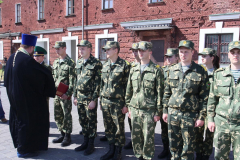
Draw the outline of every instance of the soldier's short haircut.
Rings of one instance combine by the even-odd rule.
[[[118,49],[118,54],[120,52],[120,48],[114,47],[111,49]]]

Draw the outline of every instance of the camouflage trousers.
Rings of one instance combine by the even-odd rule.
[[[152,159],[154,156],[155,149],[154,142],[155,131],[156,123],[154,120],[155,111],[148,111],[132,108],[131,109],[131,117],[132,131],[131,133],[133,148],[134,153],[137,158],[141,157],[141,156],[145,159]]]
[[[210,156],[212,154],[213,146],[213,141],[214,133],[209,130],[206,125],[208,124],[206,122],[203,127],[200,127],[196,128],[196,145],[195,152],[198,153],[203,153],[201,154],[206,155]],[[205,131],[205,141],[204,138],[204,129]]]
[[[161,127],[162,133],[161,134],[162,142],[164,147],[169,147],[168,131],[168,124],[164,122],[162,118],[160,118]]]
[[[63,131],[65,133],[71,133],[72,131],[72,117],[71,113],[72,107],[72,100],[64,100],[59,98],[61,97],[55,96],[54,101],[54,116],[57,126],[59,130],[59,131]]]
[[[215,153],[214,158],[215,156],[215,160],[230,160],[229,158],[230,148],[231,150],[231,145],[232,143],[234,160],[239,160],[240,158],[240,124],[239,119],[237,123],[237,121],[228,121],[228,120],[217,115],[216,115],[214,119],[216,128],[214,135],[214,139]]]
[[[96,133],[97,129],[97,102],[95,108],[91,110],[88,107],[88,106],[91,101],[92,100],[89,100],[85,99],[81,101],[77,101],[79,102],[77,106],[78,107],[79,121],[80,125],[82,126],[82,130],[83,136],[89,137],[89,138],[98,136],[97,135]]]
[[[102,111],[103,115],[105,131],[105,134],[108,140],[109,144],[114,144],[117,146],[121,146],[122,148],[125,144],[125,133],[124,124],[125,114],[122,113],[122,109],[124,104],[124,101],[120,99],[108,99],[103,97],[101,100]]]
[[[172,158],[171,160],[194,160],[195,139],[195,121],[197,120],[198,114],[199,113],[187,112],[181,112],[180,110],[169,108],[168,111],[168,132],[170,147]]]

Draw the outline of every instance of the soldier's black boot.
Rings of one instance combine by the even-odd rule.
[[[131,141],[126,145],[125,144],[124,149],[132,149],[133,148],[132,145],[132,141]]]
[[[89,155],[94,152],[95,148],[94,147],[94,139],[95,139],[93,136],[91,139],[90,137],[87,148],[84,152],[84,155]]]
[[[202,160],[202,153],[196,153],[196,160]]]
[[[70,133],[66,133],[64,138],[61,144],[62,147],[67,146],[71,144],[71,134]]]
[[[142,155],[141,157],[137,158],[139,160],[143,160],[143,159]]]
[[[207,155],[202,155],[202,160],[209,160],[209,157],[211,156]]]
[[[108,141],[107,137],[105,136],[104,136],[100,138],[100,141]]]
[[[115,145],[113,144],[109,144],[109,151],[99,159],[102,160],[108,160],[112,158],[113,158],[115,151]]]
[[[170,152],[169,147],[169,145],[164,145],[164,149],[163,150],[158,156],[159,160],[160,159],[164,158],[168,156]]]
[[[57,138],[52,140],[54,141],[51,142],[56,143],[62,143],[62,142],[64,138],[65,134],[62,130],[61,133],[61,135]]]
[[[122,147],[118,146],[117,147],[116,145],[115,150],[114,156],[112,160],[121,160],[122,156],[121,158],[122,153],[121,155],[122,151]]]
[[[89,141],[89,140],[88,136],[84,136],[84,141],[81,146],[75,148],[75,151],[81,151],[87,149]]]

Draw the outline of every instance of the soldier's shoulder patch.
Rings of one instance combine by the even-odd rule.
[[[130,65],[130,64],[126,59],[125,62],[128,64],[126,65]]]
[[[161,66],[157,65],[156,64],[156,68],[159,68]]]
[[[70,60],[74,63],[75,63],[73,59]]]
[[[206,72],[207,70],[207,68],[203,65],[201,65],[202,69],[203,67]]]
[[[214,72],[219,72],[224,70],[224,68],[219,68]]]

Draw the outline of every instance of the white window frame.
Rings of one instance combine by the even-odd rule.
[[[69,0],[66,0],[66,16],[67,16],[75,14],[75,5],[74,5],[73,9],[74,7],[74,13],[72,14],[68,14],[68,10],[69,4],[68,6]],[[75,0],[74,3],[75,4]]]
[[[152,0],[149,0],[149,3],[160,3],[158,2],[152,2]],[[163,2],[163,0],[160,0],[160,2]]]
[[[45,2],[44,0],[38,0],[38,20],[43,20],[44,18],[45,20],[45,13],[44,15],[45,8],[45,4],[44,6]],[[43,1],[43,18],[41,19],[40,18],[40,1]]]
[[[75,62],[76,63],[78,59],[78,46],[77,48],[78,40],[78,36],[71,36],[71,32],[68,32],[68,37],[62,37],[62,41],[71,40],[76,40],[76,59],[74,60]]]
[[[21,15],[21,4],[22,3],[18,3],[16,4],[15,5],[15,23],[16,23],[20,23],[22,18]],[[17,12],[17,5],[19,5],[20,4],[20,21],[18,22],[17,15],[18,15]]]
[[[239,41],[239,38],[240,28],[236,27],[230,28],[222,28],[223,24],[223,22],[215,22],[215,24],[216,28],[200,29],[199,40],[199,53],[203,51],[205,44],[205,39],[207,34],[233,34],[233,41]],[[198,63],[201,64],[202,64],[201,56],[199,56],[198,59]],[[227,66],[230,64],[221,64],[221,67]]]
[[[4,55],[3,48],[3,41],[0,41],[0,60],[3,60]]]
[[[104,34],[96,34],[95,37],[95,57],[98,58],[99,58],[99,39],[108,38],[114,38],[114,41],[117,41],[118,39],[118,34],[116,33],[108,34],[108,29],[106,29],[105,31],[104,29]]]
[[[106,8],[104,7],[105,3],[104,4],[105,0],[102,0],[102,9],[110,9],[112,8]],[[112,0],[113,2],[113,6],[112,9],[114,7],[114,0]]]

